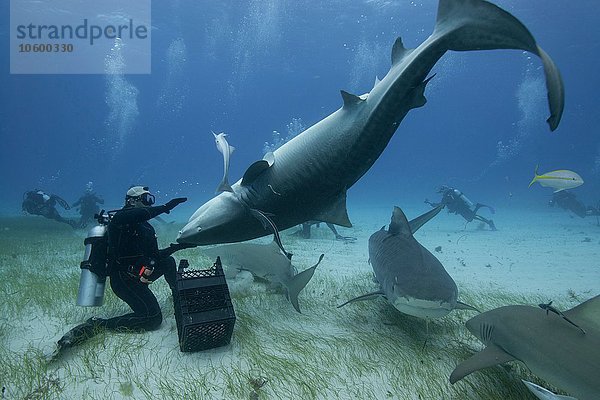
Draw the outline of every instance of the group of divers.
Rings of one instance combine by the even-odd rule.
[[[22,209],[24,214],[36,215],[67,224],[75,229],[85,228],[94,221],[100,210],[99,205],[104,205],[104,198],[93,191],[93,182],[88,182],[83,194],[71,205],[57,194],[48,194],[42,190],[36,189],[25,192],[23,196]],[[487,208],[493,215],[495,211],[493,207],[479,203],[474,203],[459,190],[447,185],[441,185],[437,191],[441,196],[440,201],[434,203],[425,198],[424,202],[434,208],[443,204],[449,213],[462,216],[466,222],[479,221],[486,225],[493,231],[497,229],[492,219],[486,218],[478,213],[480,209]],[[591,216],[600,216],[600,203],[596,206],[586,205],[579,200],[574,193],[568,190],[555,191],[547,204],[552,207],[556,206],[571,212],[577,216],[583,218]],[[306,239],[311,238],[311,227],[315,225],[319,226],[322,221],[307,221],[302,224],[296,235]],[[57,209],[57,204],[65,210],[76,208],[80,215],[79,219],[71,219],[63,217]],[[356,241],[353,237],[340,235],[335,226],[330,223],[326,223],[327,227],[331,230],[337,240],[348,241]]]

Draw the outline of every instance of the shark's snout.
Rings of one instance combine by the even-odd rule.
[[[177,238],[177,242],[200,245],[204,245],[235,242],[249,239],[243,235],[254,230],[262,229],[261,225],[251,214],[247,207],[242,204],[234,193],[228,192],[224,192],[210,200],[199,208],[192,216],[188,222],[180,232]]]

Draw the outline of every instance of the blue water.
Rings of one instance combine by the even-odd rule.
[[[435,23],[436,1],[337,1],[258,0],[228,2],[186,1],[152,2],[152,73],[148,75],[9,75],[8,1],[2,2],[0,32],[0,133],[0,214],[19,214],[22,192],[38,187],[73,202],[80,196],[89,180],[112,208],[121,207],[125,191],[132,184],[149,185],[161,203],[176,195],[191,199],[178,211],[184,219],[212,195],[222,175],[222,159],[210,130],[228,133],[229,142],[237,148],[231,163],[230,182],[235,182],[252,162],[262,157],[265,145],[315,123],[341,106],[340,89],[359,94],[370,91],[376,76],[383,77],[389,68],[391,47],[396,37],[401,35],[407,47],[417,47],[431,32]],[[447,54],[431,71],[437,74],[426,90],[427,105],[408,114],[377,163],[348,193],[350,218],[353,204],[403,205],[421,203],[424,198],[437,199],[436,188],[443,183],[458,186],[474,200],[495,205],[500,212],[503,207],[545,207],[552,190],[537,186],[527,189],[537,163],[542,171],[567,168],[578,172],[586,182],[574,192],[586,205],[600,201],[600,152],[598,92],[600,85],[600,37],[597,33],[600,12],[594,0],[495,1],[523,21],[561,70],[566,90],[566,107],[559,129],[551,134],[544,120],[549,116],[540,60],[520,51],[491,51]]]

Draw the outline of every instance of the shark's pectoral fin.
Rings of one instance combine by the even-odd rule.
[[[479,313],[482,313],[478,309],[465,303],[458,301],[456,303],[455,309],[466,310],[470,310],[475,311]]]
[[[455,368],[450,377],[450,383],[454,383],[458,381],[471,373],[481,369],[493,366],[514,360],[516,359],[496,345],[489,345],[483,350],[475,354],[471,357],[461,363]]]
[[[329,208],[325,210],[315,217],[314,219],[319,221],[326,222],[336,225],[346,227],[352,227],[352,223],[350,221],[347,213],[346,202],[346,191],[344,190],[332,203]]]
[[[308,283],[314,274],[315,269],[319,265],[323,258],[325,254],[321,254],[317,264],[301,272],[293,277],[290,283],[287,288],[288,290],[288,298],[297,312],[301,313],[298,301],[299,294],[304,288]]]
[[[374,292],[359,296],[355,298],[351,299],[340,305],[336,308],[340,308],[348,304],[353,302],[360,301],[369,300],[381,297],[385,297],[385,293],[384,292],[380,290],[381,291]]]
[[[264,160],[259,160],[253,163],[246,171],[243,176],[241,184],[242,186],[246,186],[251,184],[259,176],[272,165],[268,161],[263,159]]]

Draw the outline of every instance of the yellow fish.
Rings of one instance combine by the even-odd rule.
[[[530,182],[529,187],[535,182],[539,182],[541,186],[553,188],[555,193],[566,189],[571,189],[582,185],[584,182],[580,175],[575,172],[568,170],[557,170],[538,175],[538,165],[536,167],[533,180]]]

